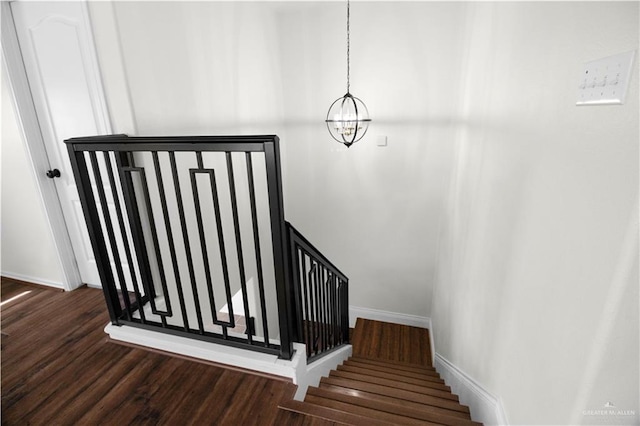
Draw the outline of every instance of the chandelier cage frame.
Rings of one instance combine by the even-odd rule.
[[[329,108],[325,122],[330,133],[333,139],[349,147],[354,143],[362,139],[366,133],[370,122],[368,109],[362,100],[354,96],[350,92],[350,1],[347,0],[347,20],[346,24],[347,34],[347,93],[342,97],[335,100]]]

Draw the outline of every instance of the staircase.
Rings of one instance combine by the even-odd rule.
[[[337,424],[360,425],[387,425],[391,424],[414,425],[418,424],[463,425],[480,424],[471,420],[469,408],[461,404],[431,365],[428,330],[415,327],[358,319],[353,334],[353,356],[321,380],[319,386],[309,388],[304,401],[286,401],[281,404],[277,423],[291,425],[326,425]]]

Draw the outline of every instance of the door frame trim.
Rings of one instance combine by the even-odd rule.
[[[35,179],[36,187],[44,207],[45,213],[53,238],[62,271],[62,283],[65,290],[70,291],[83,285],[72,244],[64,217],[58,193],[53,180],[46,177],[43,171],[51,169],[28,80],[19,44],[10,2],[0,2],[1,30],[1,40],[3,63],[8,75],[11,92],[20,130],[27,150],[27,155]]]

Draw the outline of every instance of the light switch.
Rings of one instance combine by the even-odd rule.
[[[382,147],[387,146],[387,136],[377,136],[377,146],[378,146]]]
[[[635,51],[627,52],[588,62],[584,64],[579,77],[577,92],[577,98],[576,105],[601,105],[622,104],[624,103],[629,81],[630,80]]]

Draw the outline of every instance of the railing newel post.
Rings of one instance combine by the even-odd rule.
[[[272,235],[272,240],[276,286],[280,336],[280,356],[284,359],[291,359],[293,355],[292,322],[294,315],[292,309],[290,283],[287,271],[289,267],[289,258],[285,244],[287,240],[285,225],[279,150],[279,138],[275,135],[272,140],[266,141],[264,147],[267,176],[267,181],[270,215]]]

